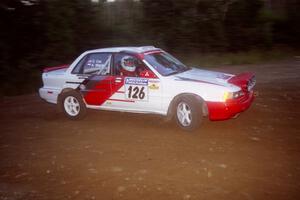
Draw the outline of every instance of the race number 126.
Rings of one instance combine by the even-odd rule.
[[[125,96],[126,94],[126,99],[139,100],[147,100],[148,98],[148,88],[147,86],[131,85],[126,85],[126,91]]]

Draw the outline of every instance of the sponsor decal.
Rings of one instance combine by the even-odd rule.
[[[138,78],[126,78],[125,80],[125,84],[134,85],[143,85],[147,86],[148,84],[148,79]]]
[[[161,81],[158,79],[150,79],[149,82],[149,84],[154,83],[159,83]]]
[[[159,85],[154,83],[153,83],[149,85],[149,89],[154,90],[158,90],[159,89]]]
[[[148,79],[140,78],[126,78],[125,81],[125,99],[129,100],[144,101],[148,101]]]

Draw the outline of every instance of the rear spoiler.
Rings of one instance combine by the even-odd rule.
[[[70,65],[66,64],[64,65],[63,65],[51,67],[44,68],[43,71],[44,73],[57,70],[62,69],[68,68],[69,66]]]

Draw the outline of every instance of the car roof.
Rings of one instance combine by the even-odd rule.
[[[111,53],[118,52],[127,51],[137,53],[142,53],[150,51],[160,50],[162,50],[153,46],[146,46],[132,47],[128,46],[126,47],[116,47],[104,48],[90,50],[85,52],[87,53],[91,53],[104,52],[113,52]]]

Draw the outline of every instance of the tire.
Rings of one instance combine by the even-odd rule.
[[[69,91],[61,94],[59,100],[59,105],[61,109],[66,117],[72,120],[78,120],[84,118],[86,114],[86,107],[85,103],[84,103],[81,95],[77,92],[73,90],[74,91]]]
[[[191,131],[196,130],[200,125],[202,121],[203,115],[202,106],[202,102],[201,102],[192,96],[184,96],[179,99],[176,103],[174,108],[175,110],[174,115],[176,122],[182,130]]]

